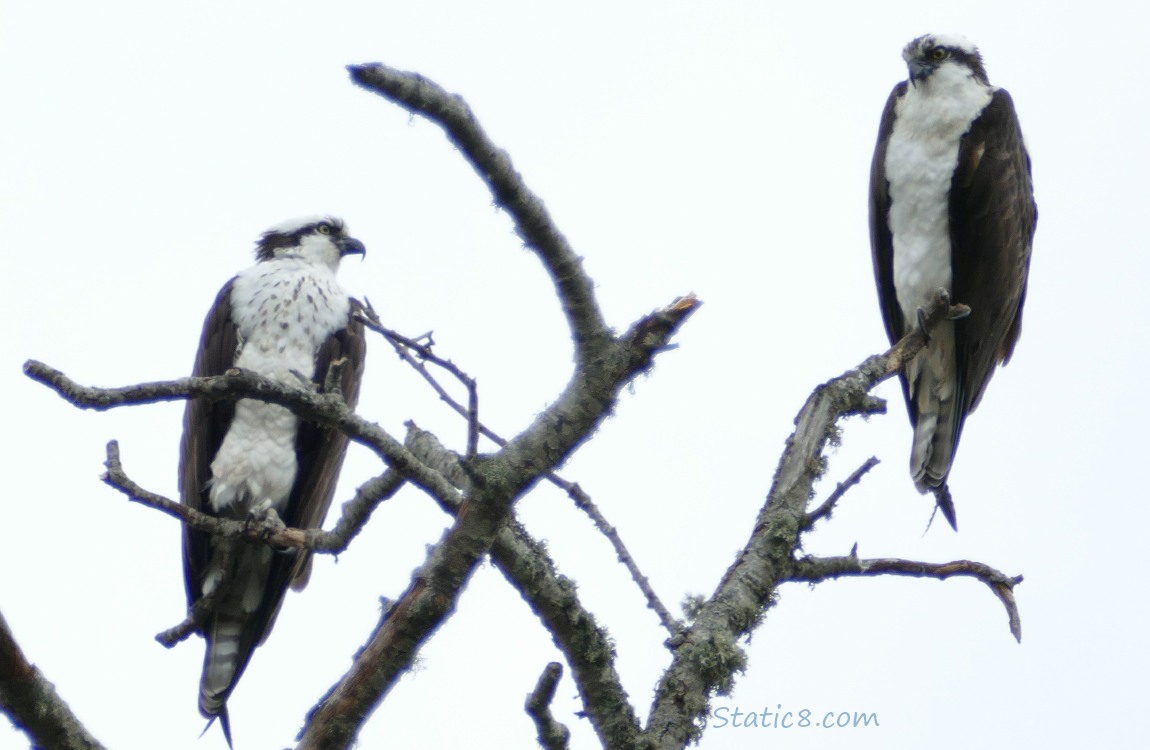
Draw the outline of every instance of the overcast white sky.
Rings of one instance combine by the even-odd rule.
[[[899,53],[906,41],[928,31],[963,33],[980,46],[992,81],[1012,91],[1031,150],[1040,215],[1022,341],[966,428],[952,479],[961,533],[939,524],[923,535],[930,508],[906,475],[911,435],[896,385],[885,384],[891,414],[848,426],[821,495],[873,453],[884,462],[807,541],[807,552],[932,560],[977,559],[1027,578],[1018,591],[1025,637],[1015,644],[1001,606],[980,583],[863,579],[786,589],[749,646],[749,670],[716,706],[876,712],[878,729],[708,730],[701,748],[810,748],[1131,747],[1144,733],[1148,613],[1143,553],[1148,521],[1143,427],[1147,357],[1145,228],[1150,120],[1142,6],[1124,2],[965,3],[493,2],[3,3],[0,7],[0,232],[4,238],[3,471],[0,607],[25,649],[101,741],[114,748],[224,748],[195,710],[203,641],[164,650],[152,636],[182,619],[184,602],[177,523],[127,501],[98,482],[106,440],[119,438],[127,470],[145,487],[175,497],[181,403],[84,414],[20,375],[22,361],[36,357],[89,384],[116,385],[188,374],[204,314],[222,282],[250,263],[253,241],[267,226],[303,213],[342,214],[369,254],[341,271],[347,289],[370,298],[389,325],[414,335],[433,329],[441,352],[479,378],[484,421],[507,435],[521,430],[567,381],[571,346],[548,280],[472,171],[435,127],[348,83],[344,64],[378,60],[427,75],[466,98],[583,257],[616,328],[690,290],[705,302],[669,351],[563,471],[596,498],[668,604],[710,592],[748,535],[794,415],[812,387],[885,347],[865,230],[867,173],[882,103],[905,71]],[[448,521],[424,495],[408,489],[382,508],[338,564],[322,558],[307,592],[291,596],[230,702],[238,750],[287,747],[308,709],[343,670],[377,618],[378,596],[396,596]],[[534,729],[520,707],[542,668],[560,655],[522,601],[495,570],[482,568],[445,625],[366,727],[361,747],[532,747]],[[617,641],[621,674],[641,716],[668,658],[657,623],[606,544],[558,492],[541,487],[517,508]],[[408,418],[460,447],[466,430],[392,354],[375,341],[360,411],[399,436]],[[566,676],[554,706],[582,749],[598,746]],[[362,450],[349,458],[337,504],[379,466]],[[0,726],[0,749],[27,747],[23,735]]]

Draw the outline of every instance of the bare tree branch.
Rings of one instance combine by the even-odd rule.
[[[52,685],[36,667],[27,661],[2,613],[0,613],[0,709],[12,719],[13,723],[27,735],[34,747],[58,750],[103,750],[103,745],[90,735]]]
[[[348,547],[350,543],[366,525],[375,509],[383,502],[394,496],[404,484],[404,479],[398,472],[388,469],[358,487],[354,496],[342,505],[340,516],[330,532],[322,532],[315,536],[315,546],[310,548],[319,551],[328,551],[337,555]]]
[[[671,637],[674,659],[658,689],[646,730],[641,732],[614,669],[611,641],[578,602],[572,585],[556,573],[545,552],[511,517],[513,501],[577,447],[610,410],[621,387],[646,368],[698,303],[689,296],[635,323],[592,368],[580,368],[561,397],[523,433],[496,454],[467,463],[441,449],[434,461],[413,426],[401,447],[377,427],[348,414],[340,398],[331,403],[309,389],[286,386],[245,372],[114,389],[87,389],[41,363],[29,362],[25,371],[78,405],[99,408],[200,395],[215,398],[255,397],[286,406],[305,418],[337,426],[411,473],[416,483],[456,515],[456,524],[434,548],[404,596],[387,612],[353,667],[311,714],[299,747],[347,747],[364,719],[408,665],[422,642],[451,613],[456,597],[486,549],[552,632],[572,665],[588,714],[606,748],[681,747],[696,736],[711,693],[726,690],[745,660],[736,639],[753,631],[780,582],[816,581],[847,575],[971,576],[987,583],[1007,608],[1013,634],[1021,636],[1013,589],[1023,578],[1009,578],[984,564],[965,561],[937,564],[892,559],[792,558],[800,535],[872,467],[874,459],[863,464],[811,515],[803,512],[822,467],[822,453],[838,418],[849,414],[879,412],[886,406],[867,392],[925,344],[925,331],[911,334],[886,353],[818,388],[801,411],[751,540],[689,628]],[[197,528],[223,534],[250,535],[244,524],[204,516],[136,486],[123,472],[115,442],[109,443],[107,482],[138,501],[155,506]],[[404,479],[391,469],[362,488],[337,525],[358,530],[373,506],[362,498],[396,490]],[[269,538],[277,543],[325,551],[331,532],[280,529]],[[943,299],[929,309],[926,331],[949,312]]]
[[[865,560],[853,555],[827,558],[805,557],[796,561],[793,571],[784,580],[814,583],[846,576],[874,576],[891,575],[934,578],[941,580],[956,576],[972,577],[985,583],[1006,608],[1011,633],[1020,643],[1021,639],[1021,625],[1020,616],[1013,593],[1014,587],[1023,581],[1023,576],[1008,576],[983,563],[965,560],[942,563],[931,563],[888,558]]]
[[[497,536],[490,553],[493,564],[520,593],[551,634],[569,664],[587,716],[606,747],[633,747],[639,740],[639,723],[614,666],[615,648],[609,635],[580,602],[575,584],[559,572],[543,544],[533,538],[513,516]],[[441,470],[448,479],[461,488],[466,488],[470,481],[460,465],[457,455],[447,450],[434,436],[409,423],[409,434],[405,444],[428,465]],[[459,512],[460,504],[442,505],[446,511],[454,515]]]
[[[737,640],[753,632],[776,597],[777,586],[787,578],[807,516],[805,510],[825,464],[823,452],[840,418],[855,414],[882,413],[886,403],[869,394],[870,389],[897,372],[926,345],[929,332],[943,320],[962,313],[961,306],[952,306],[941,289],[922,314],[922,326],[903,338],[884,354],[869,358],[856,368],[816,388],[796,417],[796,429],[788,439],[772,485],[749,540],[719,584],[714,594],[701,606],[693,623],[672,643],[675,648],[673,661],[657,688],[645,734],[659,748],[680,748],[698,738],[711,695],[730,691],[735,674],[745,667],[745,656]]]
[[[210,533],[324,551],[344,550],[381,500],[408,481],[424,490],[454,516],[454,523],[434,546],[400,598],[386,611],[349,670],[311,711],[297,747],[327,750],[352,746],[364,721],[411,665],[422,644],[445,621],[479,562],[487,553],[550,630],[567,659],[588,715],[605,748],[645,750],[682,747],[698,738],[711,695],[728,691],[747,660],[737,641],[754,631],[785,581],[817,582],[842,576],[903,575],[943,579],[962,574],[983,581],[1004,602],[1016,639],[1022,635],[1013,589],[1021,580],[970,560],[938,564],[893,559],[795,558],[802,534],[832,512],[838,500],[877,462],[872,458],[843,481],[814,512],[806,510],[825,463],[823,452],[842,416],[885,412],[885,403],[868,391],[901,369],[928,341],[929,331],[940,321],[969,311],[939,295],[920,317],[921,327],[886,352],[816,389],[800,412],[749,541],[686,629],[670,616],[612,528],[581,489],[552,473],[611,413],[621,389],[646,370],[700,303],[689,295],[637,321],[620,337],[612,334],[595,299],[593,283],[540,200],[527,187],[508,156],[490,141],[465,102],[421,76],[373,63],[349,67],[354,82],[438,124],[471,163],[499,205],[510,214],[520,237],[542,262],[556,290],[575,345],[576,368],[561,395],[515,438],[506,442],[480,424],[476,381],[423,345],[383,329],[369,306],[357,312],[369,326],[384,334],[468,422],[465,458],[459,459],[412,425],[403,445],[379,427],[356,416],[333,387],[320,394],[308,384],[285,384],[238,369],[216,378],[193,378],[118,388],[90,388],[39,362],[27,361],[24,372],[79,407],[97,409],[193,397],[216,399],[252,398],[284,406],[303,419],[335,428],[375,451],[390,468],[358,490],[332,531],[268,528],[207,516],[137,486],[123,471],[116,442],[109,443],[105,481],[130,497]],[[671,636],[672,662],[657,688],[645,730],[641,728],[615,670],[613,645],[539,544],[515,521],[513,504],[544,477],[564,488],[606,534]],[[550,663],[526,703],[545,748],[566,748],[570,734],[549,712],[562,667]],[[42,679],[25,660],[0,617],[0,699],[8,713],[12,684],[26,696],[42,689],[17,682]],[[417,358],[442,365],[468,388],[468,406],[453,401]],[[186,621],[160,636],[175,639],[193,631],[201,614],[193,610]],[[490,436],[500,447],[493,455],[478,454],[479,434]],[[52,718],[52,728],[66,727],[68,718]],[[53,740],[51,747],[73,747]]]
[[[359,487],[354,497],[342,505],[340,517],[331,532],[320,529],[301,529],[283,526],[270,532],[260,527],[203,514],[142,489],[127,476],[119,462],[119,450],[115,440],[108,444],[108,471],[103,478],[105,482],[126,494],[130,500],[163,510],[185,522],[188,526],[218,536],[241,536],[251,543],[264,543],[281,548],[296,547],[333,555],[340,555],[364,526],[379,504],[393,496],[405,482],[398,473],[390,469]],[[156,635],[156,640],[168,649],[196,633],[214,606],[215,595],[213,591],[199,598],[182,622]]]
[[[468,442],[471,446],[473,433],[477,451],[478,435],[482,433],[500,447],[506,445],[506,440],[485,426],[476,416],[473,420],[471,410],[458,402],[428,369],[424,362],[431,362],[451,373],[468,389],[470,402],[470,393],[476,386],[475,381],[449,360],[443,359],[432,353],[432,343],[424,344],[418,340],[405,337],[383,326],[375,315],[370,306],[360,312],[360,318],[367,329],[376,331],[388,341],[402,360],[413,368],[432,388],[444,403],[468,421],[469,430]],[[417,356],[412,355],[413,350]]]
[[[501,448],[508,442],[477,419],[475,381],[448,360],[443,360],[432,354],[430,344],[426,345],[398,334],[382,325],[369,303],[358,311],[366,327],[379,333],[392,345],[402,359],[416,369],[446,404],[459,414],[468,419],[468,457],[473,457],[479,434],[483,434]],[[545,479],[565,491],[580,509],[584,511],[612,545],[619,560],[627,569],[668,633],[673,636],[679,631],[680,626],[657,595],[629,552],[614,526],[608,521],[590,497],[577,483],[571,482],[552,472],[546,472]],[[449,371],[468,387],[470,404],[466,409],[455,400],[427,369],[420,360],[431,361]],[[419,361],[409,351],[414,350],[419,356]]]
[[[345,748],[353,741],[361,724],[409,666],[422,643],[450,615],[459,593],[508,518],[514,502],[546,472],[567,458],[593,431],[610,412],[622,387],[652,366],[654,356],[666,346],[670,337],[699,305],[695,297],[685,297],[639,320],[618,340],[613,340],[591,366],[581,366],[558,399],[535,418],[531,426],[491,457],[481,457],[468,468],[472,480],[454,524],[432,550],[403,595],[360,652],[348,673],[310,715],[298,746],[301,750]]]
[[[339,394],[322,394],[312,389],[280,382],[246,370],[234,369],[223,375],[211,377],[192,377],[169,381],[110,388],[99,388],[80,385],[58,370],[33,359],[24,363],[24,371],[27,376],[50,387],[76,407],[102,410],[131,405],[205,397],[213,400],[252,398],[283,406],[305,420],[339,429],[352,440],[371,449],[405,478],[434,495],[440,493],[454,494],[455,490],[441,475],[429,469],[412,456],[401,444],[378,425],[358,417]]]
[[[356,315],[365,327],[378,333],[388,341],[400,357],[421,375],[445,403],[467,419],[468,428],[466,457],[473,458],[478,454],[478,438],[481,433],[493,439],[501,448],[506,442],[484,427],[478,418],[478,393],[476,381],[452,362],[441,358],[433,353],[430,334],[424,334],[429,343],[423,344],[417,339],[410,339],[384,326],[369,303],[356,306]],[[428,370],[423,362],[431,362],[447,371],[463,384],[467,391],[469,406],[465,408],[457,402]],[[418,358],[412,356],[411,351],[417,352]]]
[[[562,486],[580,509],[587,513],[599,531],[608,539],[615,551],[617,558],[628,571],[648,602],[648,607],[655,612],[664,628],[673,638],[683,627],[671,614],[651,586],[648,578],[643,574],[614,526],[609,523],[589,496],[576,484],[563,482]]]
[[[252,543],[264,543],[283,548],[302,548],[329,554],[341,554],[367,522],[377,505],[395,494],[405,481],[398,473],[390,469],[361,486],[352,499],[343,504],[340,517],[333,530],[290,528],[280,524],[275,528],[209,515],[142,488],[129,477],[122,466],[118,442],[114,440],[107,443],[106,472],[102,478],[105,483],[125,494],[129,500],[157,509],[180,520],[191,528],[221,537],[241,537]],[[208,595],[200,599],[182,622],[160,633],[156,637],[161,644],[169,648],[191,636],[197,629],[213,606],[212,596]]]
[[[108,389],[82,387],[59,371],[32,360],[24,367],[31,378],[46,383],[68,400],[80,407],[106,409],[118,406],[203,395],[216,398],[256,397],[283,405],[306,418],[340,427],[381,453],[396,455],[419,480],[417,484],[438,499],[450,499],[456,493],[438,472],[433,472],[404,450],[398,450],[376,426],[343,413],[345,407],[339,399],[332,410],[326,412],[322,397],[311,391],[268,380],[249,372],[237,371],[215,378],[190,378],[168,382]],[[552,625],[562,619],[571,636],[569,642],[578,642],[576,666],[587,679],[579,685],[592,702],[613,708],[592,713],[598,729],[612,736],[637,732],[637,725],[609,659],[614,654],[607,636],[579,606],[572,607],[574,586],[557,576],[551,587],[561,593],[549,601]],[[135,500],[158,508],[198,528],[215,534],[235,535],[286,546],[306,546],[317,551],[336,550],[342,546],[329,535],[342,535],[343,518],[334,532],[283,529],[269,536],[261,536],[244,524],[195,513],[181,505],[147,491],[132,482],[118,465],[118,452],[115,445],[110,446],[109,482]],[[640,368],[649,365],[650,356],[664,346],[658,343],[695,309],[695,299],[685,298],[641,321],[621,341],[616,351],[622,355],[620,365]],[[178,637],[181,625],[162,635]],[[194,623],[184,622],[181,629],[189,633]],[[635,356],[646,347],[651,350],[643,356]]]
[[[508,211],[516,226],[517,233],[542,261],[553,281],[572,332],[578,362],[586,363],[612,339],[595,299],[593,283],[582,268],[581,259],[573,252],[566,239],[554,224],[544,204],[527,186],[515,169],[508,154],[493,144],[462,97],[451,94],[432,81],[416,73],[404,72],[379,63],[348,66],[352,79],[356,84],[382,96],[412,113],[422,115],[443,128],[451,141],[467,159],[492,192],[496,204]]]
[[[650,585],[649,580],[642,573],[615,528],[604,516],[587,493],[578,484],[569,481],[552,472],[547,472],[544,477],[554,485],[564,490],[580,509],[584,511],[612,545],[620,562],[625,566],[669,634],[674,636],[680,627]],[[382,326],[369,307],[363,313],[365,326],[383,335],[393,346],[403,359],[414,367],[432,386],[442,400],[458,413],[469,419],[469,456],[471,452],[472,441],[477,439],[480,432],[502,448],[508,441],[472,417],[473,408],[465,408],[452,398],[419,361],[412,357],[408,350],[413,348],[422,358],[432,359],[430,348],[398,335]],[[444,366],[468,386],[470,394],[474,394],[474,382],[448,361]],[[438,364],[443,365],[443,361],[436,358]]]
[[[353,499],[343,504],[341,516],[333,530],[284,528],[269,532],[264,528],[245,522],[207,514],[142,488],[127,475],[121,463],[118,441],[112,440],[107,445],[106,472],[102,478],[105,483],[125,494],[130,500],[159,510],[182,521],[190,528],[224,538],[242,538],[253,543],[267,543],[278,547],[301,548],[328,554],[339,554],[346,550],[350,542],[361,529],[379,503],[391,497],[402,486],[403,480],[398,473],[390,470],[361,486]]]
[[[216,594],[212,592],[201,597],[192,605],[185,618],[180,623],[157,634],[154,639],[166,648],[171,648],[195,634],[206,621],[216,605]],[[223,560],[230,563],[232,559],[231,554],[226,554]]]
[[[865,474],[878,465],[879,461],[876,457],[872,456],[842,482],[837,485],[834,491],[830,494],[825,502],[805,517],[803,525],[803,531],[810,529],[817,521],[830,516],[837,503],[850,488],[859,483]]]
[[[545,750],[567,750],[570,737],[570,733],[566,726],[554,719],[550,709],[550,705],[554,697],[558,682],[562,674],[562,665],[552,661],[543,671],[533,692],[528,694],[524,708],[536,724],[539,744]]]

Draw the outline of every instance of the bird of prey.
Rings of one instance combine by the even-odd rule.
[[[339,383],[344,398],[353,408],[358,396],[365,355],[364,327],[353,316],[352,300],[335,279],[341,258],[366,252],[363,243],[349,236],[342,221],[332,217],[311,217],[283,223],[265,232],[257,242],[256,263],[224,284],[207,316],[194,366],[194,376],[215,376],[240,367],[293,386],[315,381],[322,390],[331,363],[344,360]],[[251,399],[213,401],[197,397],[187,402],[181,446],[180,487],[183,504],[200,511],[229,519],[246,520],[274,510],[288,527],[318,528],[330,505],[349,440],[341,432],[300,420],[286,408]],[[201,713],[212,721],[218,716],[230,747],[231,737],[226,702],[257,647],[269,634],[289,585],[298,591],[308,582],[311,553],[219,538],[185,528],[183,544],[186,591],[190,612],[198,603],[202,612],[196,623],[207,644],[198,700]]]
[[[1009,361],[1019,337],[1037,210],[1033,195],[1030,162],[1010,94],[990,84],[978,49],[962,36],[926,35],[912,41],[902,50],[910,77],[895,86],[885,106],[871,169],[870,222],[874,269],[886,331],[892,344],[914,329],[920,308],[941,287],[953,302],[971,308],[966,319],[945,321],[932,331],[928,346],[899,374],[914,431],[910,469],[919,492],[933,492],[938,507],[952,527],[958,528],[947,481],[965,418],[977,406],[997,365]]]

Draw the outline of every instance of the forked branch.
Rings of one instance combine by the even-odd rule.
[[[377,332],[391,344],[401,359],[416,370],[450,408],[468,420],[468,457],[474,457],[479,433],[485,436],[502,449],[508,441],[478,420],[476,404],[477,400],[475,381],[449,360],[444,360],[433,353],[432,344],[407,338],[383,326],[369,304],[357,311],[366,328]],[[600,532],[605,536],[614,548],[617,558],[626,569],[671,637],[678,633],[680,626],[660,599],[632,556],[614,526],[609,522],[589,495],[577,483],[566,480],[554,472],[548,471],[543,475],[547,481],[563,490],[579,509],[587,514]],[[465,407],[453,398],[447,390],[426,367],[425,362],[430,362],[450,373],[469,390],[469,406]]]
[[[722,579],[713,595],[700,606],[694,621],[675,642],[675,655],[658,688],[644,734],[654,742],[654,747],[678,750],[697,738],[712,695],[730,690],[735,674],[745,666],[745,656],[737,641],[753,632],[774,600],[779,584],[789,580],[801,535],[811,524],[806,508],[825,464],[824,450],[836,432],[836,423],[846,415],[883,413],[886,403],[870,394],[872,388],[895,374],[928,343],[930,331],[942,321],[963,314],[963,306],[951,306],[944,292],[940,291],[923,311],[922,326],[900,340],[887,353],[869,358],[856,368],[816,388],[796,417],[796,428],[787,441],[766,500],[750,538]],[[1011,587],[995,589],[1002,601],[1012,601]]]
[[[180,520],[191,529],[226,538],[241,538],[253,543],[264,543],[283,548],[299,548],[321,553],[338,555],[346,550],[349,543],[362,528],[376,507],[396,493],[403,483],[402,477],[396,472],[389,470],[361,486],[354,497],[343,505],[340,519],[332,531],[286,527],[272,531],[245,522],[207,514],[145,489],[130,478],[122,466],[118,442],[114,440],[107,444],[105,466],[107,470],[101,478],[106,484],[126,495],[130,500],[155,509]]]

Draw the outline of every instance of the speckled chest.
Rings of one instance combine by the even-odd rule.
[[[272,375],[288,368],[311,374],[315,352],[327,338],[347,325],[350,309],[348,294],[337,283],[333,272],[328,267],[289,257],[263,262],[240,273],[234,282],[231,294],[232,317],[239,331],[242,347],[236,365]]]

